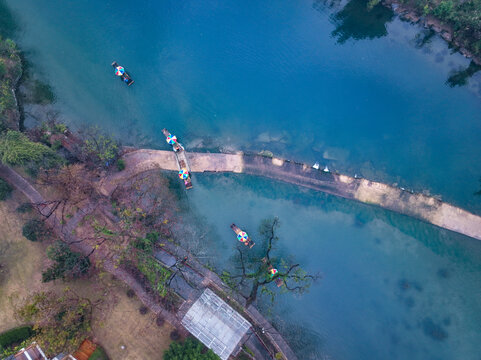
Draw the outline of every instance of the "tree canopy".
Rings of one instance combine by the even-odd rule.
[[[53,261],[53,264],[42,273],[42,281],[46,282],[61,278],[71,277],[76,278],[84,274],[86,274],[90,266],[90,262],[89,259],[76,252],[71,251],[68,245],[58,240],[54,245],[48,247],[47,252],[47,257]]]
[[[82,151],[83,155],[88,164],[90,162],[97,166],[106,168],[113,164],[119,155],[120,149],[119,145],[116,140],[103,134],[96,126],[83,131],[83,135],[85,139]]]
[[[23,226],[22,231],[22,235],[29,240],[34,242],[38,241],[42,241],[48,238],[51,234],[50,229],[46,226],[45,222],[37,219],[31,219]]]
[[[206,350],[203,344],[197,340],[189,337],[185,341],[181,342],[175,342],[171,343],[169,349],[164,352],[163,360],[219,360],[220,358],[210,349]]]
[[[25,322],[33,324],[33,328],[36,332],[34,338],[48,355],[55,355],[62,352],[67,353],[74,351],[80,344],[90,331],[92,304],[88,299],[78,297],[71,291],[67,289],[63,295],[59,296],[53,292],[38,292],[29,297],[15,312],[16,317]]]
[[[9,165],[24,165],[30,162],[40,163],[45,158],[55,158],[57,157],[54,151],[48,147],[42,144],[30,141],[26,135],[17,131],[9,130],[0,136],[0,162]]]

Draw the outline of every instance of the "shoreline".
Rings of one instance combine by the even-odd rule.
[[[466,58],[481,66],[481,56],[476,56],[468,49],[460,44],[459,40],[454,36],[454,32],[451,26],[445,23],[441,20],[431,15],[422,15],[410,5],[401,3],[397,0],[383,0],[380,4],[392,10],[401,20],[406,21],[412,24],[420,24],[425,28],[430,29],[437,34],[451,46],[455,47],[456,51],[458,52]]]

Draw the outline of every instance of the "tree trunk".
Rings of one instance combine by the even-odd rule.
[[[246,301],[246,307],[250,306],[256,299],[259,285],[259,283],[256,278],[253,284],[251,291]]]

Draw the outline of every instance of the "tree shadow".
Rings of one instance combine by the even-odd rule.
[[[332,19],[336,26],[335,30],[332,32],[332,36],[337,38],[337,42],[342,44],[351,39],[358,40],[379,38],[387,35],[386,24],[390,22],[394,17],[393,11],[382,5],[377,4],[369,10],[367,0],[352,0],[345,5],[343,9],[332,16]]]
[[[477,72],[481,70],[481,66],[471,61],[468,67],[461,69],[451,71],[450,75],[446,81],[446,85],[450,86],[452,88],[458,86],[462,86],[466,85],[469,79]]]
[[[420,49],[424,47],[426,45],[431,43],[433,38],[436,33],[431,29],[425,29],[415,35],[413,41],[415,48]]]
[[[320,13],[324,13],[328,11],[332,10],[335,8],[339,8],[341,4],[342,0],[313,0],[312,7],[315,10]]]
[[[12,38],[17,30],[18,29],[18,25],[12,13],[5,0],[0,0],[0,36],[3,38]]]

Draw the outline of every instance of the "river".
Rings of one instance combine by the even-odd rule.
[[[317,161],[333,169],[440,195],[444,200],[481,214],[481,198],[472,194],[480,188],[481,91],[478,73],[465,87],[449,87],[447,81],[453,70],[468,66],[469,61],[451,52],[442,40],[419,27],[401,21],[382,6],[367,12],[362,1],[353,0],[349,3],[310,1],[261,2],[257,1],[118,1],[7,0],[18,24],[17,39],[33,64],[34,75],[51,83],[57,96],[56,107],[64,120],[74,127],[92,123],[121,138],[123,143],[167,149],[161,130],[165,126],[182,140],[187,149],[269,150],[281,156],[311,163]],[[323,279],[302,296],[279,295],[271,315],[302,359],[478,359],[481,340],[481,243],[399,215],[325,195],[248,176],[220,175],[195,175],[194,189],[182,200],[208,231],[205,240],[212,246],[202,257],[220,268],[226,264],[236,244],[229,226],[233,222],[247,229],[254,238],[261,219],[277,215],[281,220],[279,252],[291,255],[309,271],[322,273]],[[129,89],[116,78],[110,65],[114,59],[126,67],[136,81]]]

